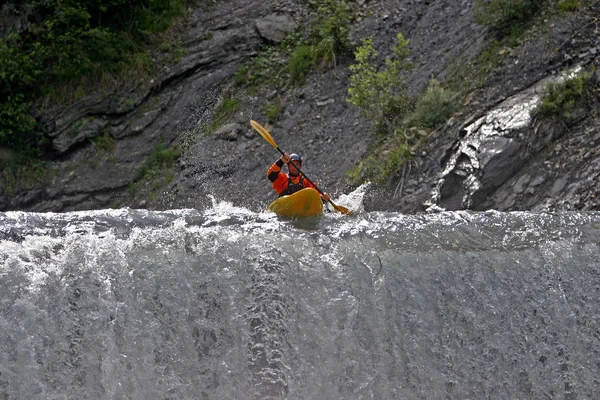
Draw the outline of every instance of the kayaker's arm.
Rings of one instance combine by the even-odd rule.
[[[273,182],[277,179],[282,167],[284,163],[288,164],[290,160],[290,156],[286,153],[284,153],[276,162],[271,165],[267,172],[267,176],[270,181]]]
[[[279,195],[287,189],[288,182],[288,178],[285,174],[280,171],[284,163],[285,155],[273,163],[270,167],[267,172],[267,177],[272,184],[272,186],[275,191]],[[288,157],[287,157],[289,162],[289,155]]]
[[[281,169],[284,163],[281,159],[281,158],[271,165],[267,172],[267,176],[269,180],[273,183],[278,177],[281,172]]]

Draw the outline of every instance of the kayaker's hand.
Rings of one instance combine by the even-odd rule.
[[[326,193],[325,193],[321,196],[324,202],[326,202],[330,201],[330,196]]]
[[[290,158],[289,154],[285,153],[281,156],[281,160],[286,164],[288,164],[290,162]]]

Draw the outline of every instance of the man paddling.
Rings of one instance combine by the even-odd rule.
[[[290,155],[285,152],[278,160],[271,165],[267,172],[267,178],[271,181],[274,191],[280,196],[289,195],[305,188],[311,188],[318,190],[313,184],[300,173],[299,169],[302,165],[302,160],[299,154],[294,153]],[[321,196],[324,202],[330,201],[330,197],[327,193],[323,193]],[[287,164],[289,173],[287,174],[281,172],[281,169],[284,164]]]

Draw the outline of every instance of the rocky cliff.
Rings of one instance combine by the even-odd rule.
[[[266,42],[279,42],[284,33],[312,18],[305,1],[265,1],[231,0],[191,9],[170,33],[171,40],[183,50],[177,60],[156,58],[158,73],[144,81],[118,82],[107,92],[90,94],[68,106],[47,106],[41,111],[56,159],[47,163],[42,179],[0,194],[0,210],[64,211],[106,207],[203,208],[215,198],[261,211],[274,197],[264,172],[279,154],[250,128],[249,119],[265,123],[264,106],[270,101],[280,101],[283,112],[276,124],[267,126],[282,149],[303,154],[303,170],[334,196],[353,189],[344,182],[347,172],[373,149],[380,139],[370,133],[370,122],[346,102],[352,57],[341,58],[335,67],[309,75],[304,85],[267,93],[242,93],[235,112],[213,129],[216,111],[232,90],[235,72]],[[590,1],[577,12],[551,14],[542,26],[534,27],[515,47],[497,50],[507,54],[470,92],[461,108],[447,123],[431,132],[426,146],[417,150],[412,160],[390,176],[387,182],[372,188],[366,202],[367,209],[414,213],[440,209],[559,210],[600,210],[598,179],[600,172],[600,119],[597,106],[600,93],[598,70],[591,67],[600,63],[600,4]],[[493,38],[493,33],[473,20],[473,1],[418,0],[360,1],[352,3],[355,14],[351,35],[353,44],[372,34],[376,48],[385,55],[399,31],[409,40],[415,68],[408,74],[409,94],[416,96],[423,92],[432,76],[444,83],[456,72],[457,61],[466,64],[478,58]],[[548,81],[559,80],[577,68],[592,70],[594,87],[587,107],[565,122],[555,123],[542,122],[530,115]],[[149,168],[162,150],[177,147],[180,157],[167,171]]]

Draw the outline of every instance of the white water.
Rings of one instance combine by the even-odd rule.
[[[481,399],[553,398],[562,399],[600,399],[600,251],[600,213],[533,214],[529,213],[444,213],[410,217],[394,213],[362,213],[348,218],[332,214],[311,221],[284,221],[269,213],[255,213],[218,202],[212,209],[159,212],[125,209],[60,214],[0,213],[0,399]],[[349,199],[339,199],[340,204],[352,205]]]

